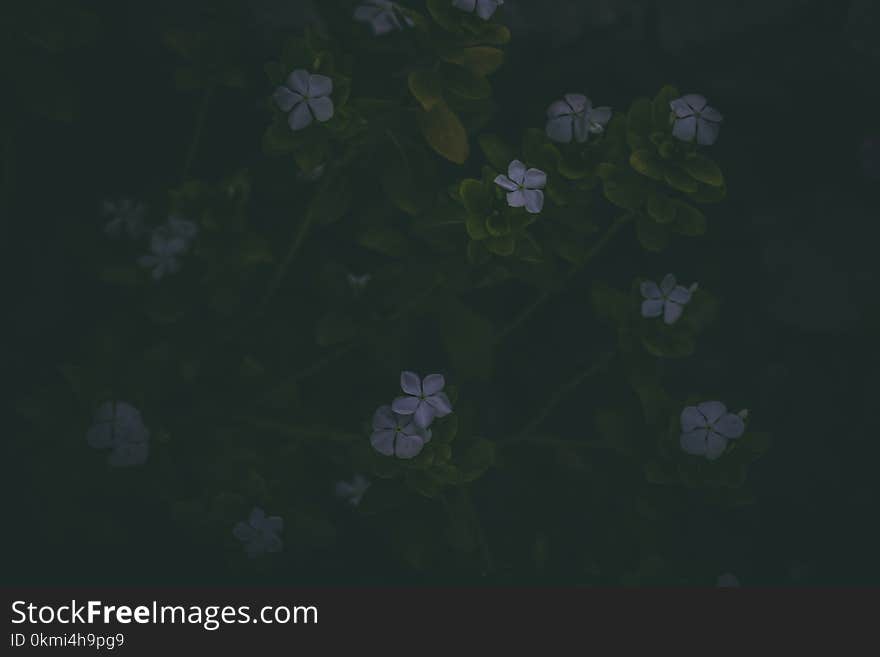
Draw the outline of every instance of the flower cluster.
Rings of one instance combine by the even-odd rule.
[[[311,74],[303,69],[296,69],[287,77],[286,84],[278,87],[273,94],[273,99],[280,110],[288,114],[288,124],[293,131],[301,130],[312,124],[313,120],[320,122],[326,122],[334,116],[334,106],[330,95],[333,90],[333,83],[330,77],[318,74]]]
[[[96,412],[93,425],[87,433],[87,441],[90,446],[97,449],[111,449],[107,462],[113,467],[140,465],[146,461],[149,451],[149,443],[150,433],[144,424],[140,412],[129,403],[119,401],[103,403]]]
[[[283,519],[276,516],[267,517],[264,511],[258,507],[254,507],[251,512],[247,521],[238,522],[233,529],[233,534],[243,545],[248,556],[252,558],[268,553],[280,552],[283,544],[279,534],[283,528]]]
[[[166,275],[176,273],[180,268],[179,258],[187,252],[198,233],[198,227],[194,222],[172,215],[165,224],[153,230],[150,237],[150,253],[139,258],[137,263],[141,266],[152,269],[152,276],[155,280],[159,280]]]
[[[403,371],[400,378],[402,391],[406,394],[395,399],[392,404],[379,407],[374,414],[372,421],[373,432],[370,439],[371,444],[376,451],[387,456],[395,456],[402,459],[410,459],[416,457],[431,439],[431,431],[429,427],[436,417],[444,417],[453,411],[450,401],[444,392],[445,380],[441,374],[431,374],[422,379],[415,372]]]

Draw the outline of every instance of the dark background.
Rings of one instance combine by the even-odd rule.
[[[661,274],[669,269],[714,291],[723,302],[723,314],[694,357],[669,366],[673,381],[710,380],[775,438],[773,447],[750,471],[760,503],[726,512],[697,503],[687,506],[674,527],[688,583],[713,585],[715,573],[734,572],[744,585],[878,585],[876,396],[878,389],[877,221],[880,168],[878,9],[871,1],[565,2],[508,0],[502,15],[514,34],[506,64],[493,78],[496,97],[503,100],[499,132],[513,136],[542,116],[548,101],[575,87],[586,87],[596,103],[620,107],[666,83],[705,94],[726,119],[712,156],[725,169],[730,197],[712,210],[711,230],[697,249],[676,245],[643,268]],[[174,59],[158,37],[164,28],[194,20],[200,3],[102,3],[95,38],[50,61],[75,98],[69,117],[57,122],[18,103],[3,103],[4,140],[3,229],[7,255],[5,370],[9,400],[30,394],[57,377],[58,368],[125,297],[108,291],[77,245],[100,236],[100,201],[122,194],[134,197],[178,182],[200,97],[174,88]],[[4,436],[8,508],[4,538],[10,552],[3,579],[18,583],[206,583],[271,576],[228,571],[226,560],[183,538],[154,501],[125,496],[120,480],[97,482],[73,471],[60,488],[44,464],[59,457],[55,444],[32,439],[26,421],[11,413]],[[194,174],[209,179],[235,166],[259,167],[265,123],[263,63],[277,56],[278,35],[298,30],[311,15],[303,3],[263,1],[243,6],[242,46],[249,83],[246,92],[222,91],[214,99]],[[487,402],[501,430],[519,420],[513,401],[542,394],[541,377],[557,375],[569,356],[553,346],[576,342],[586,320],[570,310],[583,288],[556,297],[543,311],[540,326],[526,326],[500,367],[496,379],[507,392]],[[295,581],[350,583],[472,581],[466,571],[421,574],[399,566],[364,527],[350,528],[329,548],[301,554],[290,570]],[[548,534],[563,553],[567,535],[604,531],[588,517],[557,517],[539,492],[506,497],[514,472],[490,472],[482,483],[478,508],[499,540],[520,515],[545,515]],[[512,572],[499,581],[570,581],[564,558],[556,568]],[[620,242],[602,257],[600,268],[623,275],[632,246]],[[577,400],[569,399],[559,409],[561,431],[575,424]],[[521,489],[541,491],[543,474],[523,475]],[[41,69],[34,63],[35,86],[55,88],[55,78],[40,85]],[[88,416],[69,436],[85,435]]]

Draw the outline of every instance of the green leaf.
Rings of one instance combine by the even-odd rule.
[[[441,101],[434,105],[430,111],[423,111],[419,113],[419,122],[422,132],[430,146],[443,157],[457,164],[463,164],[469,156],[469,145],[466,132],[459,118],[445,103]]]
[[[708,158],[699,154],[694,154],[685,159],[682,165],[685,171],[693,178],[712,187],[721,187],[724,182],[723,175],[720,169],[715,162]]]
[[[457,64],[469,70],[477,76],[488,76],[500,67],[504,59],[504,52],[497,48],[486,46],[466,47],[443,55],[443,60],[447,62]]]
[[[483,215],[471,214],[469,213],[466,220],[466,229],[472,240],[482,240],[490,236],[486,226],[486,220]]]
[[[460,26],[462,16],[457,10],[453,8],[452,3],[445,0],[429,0],[426,2],[428,11],[436,23],[446,30],[458,34],[462,33]]]
[[[658,223],[663,224],[668,224],[674,220],[676,213],[676,206],[670,199],[662,194],[656,193],[652,193],[648,198],[646,205],[647,212],[652,219]]]
[[[336,222],[346,214],[350,206],[352,191],[350,180],[344,172],[328,175],[323,181],[313,197],[308,209],[306,221],[310,224],[317,222],[324,225]]]
[[[666,228],[649,217],[641,214],[636,221],[636,231],[637,237],[642,247],[651,252],[659,252],[663,250],[668,246],[669,240],[669,235]]]
[[[612,178],[608,178],[603,181],[603,191],[606,199],[616,206],[629,210],[638,210],[645,203],[647,194],[647,188],[623,177],[616,176]]]
[[[695,207],[685,202],[673,199],[669,201],[675,206],[675,217],[670,226],[672,230],[682,235],[689,236],[698,236],[706,233],[706,219],[703,213]]]
[[[515,153],[512,147],[499,137],[493,134],[484,134],[479,136],[478,141],[480,147],[489,163],[497,170],[502,172],[506,172],[509,164],[515,157]]]
[[[493,237],[485,243],[490,252],[500,256],[506,257],[512,255],[515,251],[515,239],[511,236],[505,236],[501,237]]]
[[[486,188],[481,181],[474,179],[464,179],[459,186],[459,193],[465,207],[470,214],[483,218],[491,212],[492,206],[492,199],[491,191]]]
[[[632,308],[632,303],[628,295],[600,281],[595,281],[591,288],[591,298],[594,310],[598,316],[617,324],[625,323]]]
[[[726,187],[723,183],[720,187],[715,187],[700,183],[697,190],[689,194],[689,198],[694,201],[700,203],[715,203],[723,200],[726,196]]]
[[[639,173],[655,180],[664,180],[664,175],[662,163],[657,157],[654,152],[648,149],[642,149],[632,153],[629,160],[632,167]]]
[[[697,182],[688,175],[680,168],[673,166],[667,166],[664,171],[664,176],[667,183],[673,188],[679,191],[689,193],[696,192],[698,188]]]
[[[692,336],[682,331],[673,330],[664,330],[669,327],[663,327],[657,334],[644,336],[642,340],[643,345],[650,354],[656,357],[675,358],[687,357],[693,354],[695,350],[695,345]]]
[[[408,85],[411,93],[420,103],[425,110],[431,110],[435,105],[443,100],[439,76],[433,71],[423,69],[410,72],[408,79]]]
[[[497,237],[505,236],[511,233],[511,225],[509,216],[506,213],[496,212],[490,215],[487,220],[485,225],[490,236]]]
[[[660,91],[654,99],[652,103],[652,124],[655,130],[660,130],[665,131],[669,129],[669,119],[672,111],[669,103],[679,97],[679,93],[677,89],[669,85],[665,85]]]
[[[488,99],[491,95],[491,85],[485,77],[476,75],[466,68],[451,65],[444,68],[443,75],[444,81],[446,88],[463,98],[475,100]]]
[[[468,482],[476,480],[486,472],[495,462],[495,447],[493,442],[487,439],[481,438],[477,438],[475,442],[466,450],[459,465],[462,475],[463,481]]]
[[[480,241],[470,241],[467,246],[466,255],[468,263],[475,265],[485,264],[489,259],[490,255],[484,243]]]
[[[410,250],[409,242],[404,234],[397,230],[389,227],[373,227],[368,229],[360,236],[359,243],[363,246],[374,251],[393,257],[402,257],[407,255]]]
[[[651,101],[647,98],[638,98],[631,106],[627,115],[627,132],[632,133],[640,137],[647,138],[652,131],[651,118]]]
[[[407,473],[405,480],[408,487],[428,498],[435,498],[439,497],[441,490],[441,486],[439,482],[424,471],[411,471]]]
[[[494,330],[488,320],[476,313],[456,298],[451,296],[445,302],[436,306],[436,317],[441,328],[445,346],[454,367],[462,375],[486,380],[493,370]]]

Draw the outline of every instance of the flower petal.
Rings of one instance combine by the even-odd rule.
[[[701,95],[697,94],[685,94],[682,98],[687,105],[697,112],[700,112],[706,106],[707,102],[706,98]]]
[[[433,420],[435,415],[433,407],[425,401],[422,401],[417,407],[413,416],[416,426],[422,428],[427,428]]]
[[[309,95],[309,72],[303,69],[297,69],[290,74],[286,82],[287,86],[293,91],[304,96]]]
[[[401,433],[398,437],[394,452],[397,457],[403,459],[410,459],[415,457],[421,452],[425,442],[421,436],[414,434],[405,434]]]
[[[669,300],[682,305],[687,304],[691,298],[691,293],[690,289],[677,285],[668,293],[667,297]]]
[[[395,433],[393,430],[383,430],[374,432],[370,438],[370,443],[375,450],[383,455],[390,456],[394,453]]]
[[[400,380],[401,389],[406,393],[411,395],[420,396],[422,393],[422,384],[419,375],[410,371],[401,371]]]
[[[503,189],[510,192],[516,191],[518,189],[518,185],[508,178],[507,176],[499,174],[494,180],[497,185]]]
[[[261,529],[265,520],[265,513],[262,509],[258,507],[254,507],[250,513],[248,521],[250,525],[256,529]]]
[[[146,462],[149,451],[149,444],[146,442],[126,442],[128,443],[116,444],[108,458],[109,465],[116,467],[122,467],[140,465]]]
[[[714,425],[727,411],[726,407],[721,401],[707,401],[697,405],[697,409],[704,415],[708,423]]]
[[[250,542],[256,536],[256,530],[244,522],[238,522],[233,528],[233,534],[239,541],[246,542]]]
[[[720,129],[720,124],[709,121],[701,117],[697,122],[697,142],[699,145],[710,146],[716,142]]]
[[[397,420],[391,409],[390,405],[383,405],[375,411],[372,421],[372,427],[374,430],[389,429],[393,429],[397,424]]]
[[[700,427],[705,427],[707,422],[705,416],[694,406],[687,406],[682,411],[680,416],[681,428],[683,432],[690,432]]]
[[[108,422],[102,422],[92,427],[87,434],[87,443],[90,447],[98,449],[108,448],[112,446],[114,442],[112,423]]]
[[[283,529],[283,518],[276,516],[266,518],[263,526],[265,530],[277,533],[281,532]]]
[[[642,317],[649,318],[659,317],[663,312],[665,305],[665,301],[662,299],[647,299],[641,303],[641,313]]]
[[[477,5],[476,12],[479,17],[484,20],[489,20],[501,3],[496,0],[477,0]]]
[[[303,100],[303,96],[297,93],[292,91],[286,86],[279,86],[273,94],[273,99],[279,109],[285,112],[290,111],[295,105]]]
[[[445,379],[442,374],[432,374],[425,377],[422,383],[422,388],[423,394],[427,396],[434,395],[442,391],[445,386]]]
[[[452,409],[450,401],[445,393],[439,392],[425,399],[425,400],[433,409],[436,417],[443,417],[451,413]]]
[[[729,413],[720,418],[713,427],[716,432],[727,439],[736,439],[743,435],[745,428],[744,420],[738,415]]]
[[[706,456],[708,460],[715,460],[721,456],[724,452],[728,443],[727,439],[714,431],[709,431],[706,442]]]
[[[531,189],[541,189],[545,187],[547,180],[547,176],[545,172],[535,168],[530,168],[525,172],[524,183],[524,187]]]
[[[510,207],[522,207],[526,205],[526,199],[524,194],[524,190],[519,190],[511,192],[506,195],[507,202]]]
[[[331,98],[325,96],[323,97],[312,98],[307,101],[308,105],[315,117],[320,122],[325,122],[331,119],[334,114],[334,106]]]
[[[676,117],[683,118],[693,116],[694,111],[686,101],[684,98],[679,98],[670,102],[670,107]]]
[[[266,552],[274,553],[281,552],[283,545],[282,540],[277,535],[271,534],[264,538],[264,548]]]
[[[516,160],[511,161],[508,168],[508,178],[518,185],[521,185],[524,181],[526,170],[526,166],[521,161],[514,159]]]
[[[690,116],[688,117],[676,119],[673,126],[673,136],[683,141],[692,141],[696,133],[697,120],[695,116]]]
[[[590,108],[591,104],[588,98],[582,94],[565,94],[564,98],[566,103],[569,105],[574,113],[581,113],[586,111]]]
[[[547,117],[553,119],[551,118],[568,117],[574,113],[570,104],[563,100],[556,100],[548,108],[547,113]]]
[[[590,124],[597,124],[603,127],[610,121],[613,111],[611,107],[604,106],[591,109],[589,116]]]
[[[477,0],[453,0],[453,6],[461,10],[468,12],[473,12],[477,4]]]
[[[723,116],[717,109],[707,106],[702,109],[700,113],[701,118],[705,119],[711,122],[719,123],[723,121]]]
[[[682,315],[684,308],[683,306],[670,300],[667,300],[664,310],[664,322],[668,325],[674,324]]]
[[[588,140],[590,132],[590,127],[588,115],[585,112],[584,114],[580,114],[573,117],[573,126],[575,139],[579,143],[583,143]]]
[[[333,82],[331,78],[327,76],[319,74],[312,74],[309,78],[309,96],[313,99],[325,96],[329,96],[333,90]]]
[[[559,143],[571,143],[573,136],[573,124],[571,115],[566,115],[553,118],[547,121],[545,130],[548,137],[552,140]]]
[[[415,413],[420,404],[420,399],[412,396],[404,396],[396,398],[391,405],[393,411],[401,415],[411,415]]]
[[[291,130],[296,131],[306,128],[312,123],[312,114],[308,106],[304,101],[294,107],[288,116],[288,123]]]
[[[662,280],[660,284],[660,288],[662,293],[664,297],[667,297],[677,284],[676,277],[672,274],[667,274]]]
[[[682,433],[680,436],[680,445],[684,452],[693,455],[705,455],[707,450],[707,445],[706,440],[708,432],[706,429],[697,429],[693,431]]]
[[[525,200],[525,206],[528,213],[535,214],[540,213],[544,204],[544,193],[539,189],[525,189],[523,193]]]
[[[662,295],[661,291],[655,281],[643,281],[640,285],[640,291],[643,297],[647,299],[661,299]]]

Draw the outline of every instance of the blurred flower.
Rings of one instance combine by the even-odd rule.
[[[244,548],[249,557],[253,558],[263,554],[279,552],[282,548],[282,541],[278,534],[283,530],[283,519],[277,516],[267,517],[262,509],[254,507],[250,514],[247,522],[238,522],[233,529],[233,535],[244,544]]]
[[[404,26],[413,27],[413,20],[402,12],[397,4],[388,0],[368,0],[363,4],[356,7],[353,16],[354,20],[362,22],[369,23],[374,35],[379,36],[395,30],[402,30]]]
[[[370,439],[371,444],[376,451],[387,456],[394,455],[402,459],[411,459],[418,455],[424,446],[431,438],[431,431],[415,424],[411,417],[393,412],[391,406],[385,405],[377,409],[372,420],[373,432]]]
[[[364,289],[371,279],[371,274],[367,273],[360,275],[356,275],[352,273],[348,273],[346,278],[353,291],[358,292]]]
[[[716,586],[723,588],[740,588],[740,583],[737,577],[730,573],[726,573],[721,575],[717,578],[717,582]]]
[[[322,164],[317,166],[309,172],[298,172],[297,177],[299,181],[308,183],[317,181],[322,177],[326,167],[326,165]]]
[[[401,373],[401,388],[407,395],[395,399],[392,403],[391,407],[395,413],[402,415],[412,415],[416,425],[423,428],[427,428],[435,417],[444,417],[452,412],[451,404],[446,394],[442,392],[445,385],[445,378],[439,374],[430,374],[421,381],[417,374],[409,371],[405,371]]]
[[[669,103],[674,115],[673,135],[681,140],[691,142],[696,135],[697,144],[704,145],[713,145],[717,138],[723,117],[717,110],[707,105],[707,101],[703,96],[696,94],[688,94]]]
[[[289,112],[288,121],[290,128],[295,131],[308,127],[314,119],[320,122],[325,122],[332,118],[334,111],[333,100],[329,97],[333,90],[333,82],[329,77],[318,74],[309,74],[308,70],[298,69],[292,72],[286,82],[286,86],[279,86],[273,94],[273,98],[278,107],[284,112]]]
[[[694,455],[704,455],[709,460],[715,460],[723,453],[729,441],[741,437],[745,430],[745,426],[742,414],[728,413],[725,405],[717,401],[709,401],[693,406],[684,407],[680,418],[682,432],[680,436],[680,443],[682,448],[686,453]]]
[[[358,506],[363,496],[371,484],[363,475],[356,474],[351,482],[341,481],[336,483],[335,488],[336,496],[353,506]]]
[[[176,273],[180,268],[178,257],[184,254],[189,246],[184,238],[174,236],[169,229],[164,231],[161,227],[153,231],[150,243],[150,249],[151,253],[140,257],[137,262],[141,267],[152,268],[152,278],[158,281],[166,275]]]
[[[453,0],[452,3],[455,7],[469,13],[475,13],[484,20],[490,19],[500,5],[504,5],[504,0]]]
[[[525,165],[519,160],[513,160],[509,165],[507,176],[499,175],[493,180],[498,186],[507,191],[507,202],[510,207],[525,207],[528,212],[534,214],[541,212],[544,201],[544,195],[541,190],[545,187],[547,178],[545,172],[534,168],[526,169]]]
[[[94,423],[87,433],[87,443],[95,449],[111,449],[108,462],[112,467],[143,464],[148,457],[150,433],[144,425],[140,412],[127,402],[106,402],[99,407],[95,415]]]
[[[671,325],[679,319],[683,312],[684,306],[690,301],[692,294],[697,288],[696,282],[688,288],[676,284],[676,279],[674,275],[668,273],[663,279],[659,287],[654,281],[646,281],[641,283],[640,290],[642,295],[645,299],[641,306],[641,313],[643,317],[652,318],[663,315],[665,324]]]
[[[186,242],[188,249],[189,243],[198,235],[198,228],[197,224],[189,220],[180,217],[176,215],[169,216],[167,224],[167,229],[170,235],[176,238],[180,238]]]
[[[105,226],[105,233],[112,237],[119,237],[123,234],[132,239],[136,239],[143,235],[144,231],[143,221],[147,209],[141,204],[136,204],[127,198],[117,201],[103,201],[103,214],[111,218]]]
[[[562,143],[570,143],[574,137],[579,143],[586,142],[590,133],[598,134],[603,132],[612,114],[611,108],[607,107],[593,108],[591,102],[586,96],[579,94],[566,94],[563,100],[555,101],[547,110],[548,119],[546,126],[546,133],[552,140]]]

